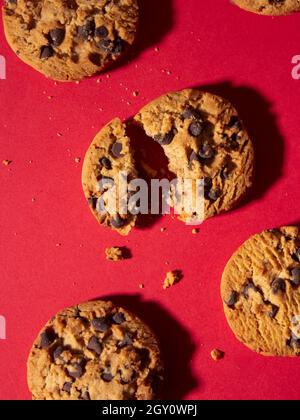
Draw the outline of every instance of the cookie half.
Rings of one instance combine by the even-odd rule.
[[[252,183],[254,160],[253,145],[242,122],[233,106],[223,98],[194,89],[188,89],[183,91],[167,94],[157,99],[144,107],[135,118],[136,122],[143,127],[147,135],[156,141],[162,146],[169,161],[169,170],[180,179],[204,180],[205,210],[205,219],[233,208],[245,194]],[[180,219],[186,221],[197,215],[185,213],[180,214]]]
[[[82,183],[85,196],[92,212],[100,224],[109,227],[123,235],[127,235],[136,223],[136,215],[129,209],[130,199],[130,191],[125,190],[123,186],[127,187],[130,182],[137,178],[137,174],[132,150],[130,144],[130,140],[126,134],[126,127],[119,119],[115,119],[102,129],[97,135],[89,147],[84,160],[82,174]]]
[[[283,227],[283,228],[265,231],[252,237],[244,243],[230,259],[223,273],[221,291],[226,318],[236,337],[249,348],[264,355],[283,356],[300,356],[300,232],[298,227]]]
[[[233,3],[239,7],[245,10],[259,14],[266,15],[274,16],[291,14],[291,13],[300,11],[300,0],[232,0]]]
[[[119,58],[134,41],[136,35],[138,20],[138,5],[137,0],[39,0],[6,0],[3,10],[4,27],[7,40],[14,52],[25,62],[51,79],[63,81],[77,81],[103,70]]]
[[[161,384],[163,371],[159,346],[155,337],[150,329],[137,317],[123,309],[115,306],[110,302],[100,301],[95,301],[69,308],[60,312],[46,324],[33,344],[28,360],[28,384],[34,400],[150,400],[156,397]]]

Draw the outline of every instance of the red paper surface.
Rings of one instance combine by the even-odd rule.
[[[76,84],[57,84],[46,79],[24,64],[11,52],[0,29],[0,55],[6,58],[7,79],[0,81],[0,161],[8,159],[13,161],[8,168],[0,164],[0,230],[0,312],[7,320],[7,340],[0,340],[0,399],[30,399],[26,383],[26,359],[32,343],[43,324],[61,308],[91,299],[110,296],[144,318],[154,329],[161,341],[167,364],[167,397],[183,399],[298,399],[300,394],[300,361],[296,359],[265,358],[250,351],[235,339],[225,320],[219,291],[221,274],[229,257],[249,236],[266,228],[299,222],[300,82],[292,78],[292,57],[300,53],[299,40],[299,15],[276,18],[263,17],[242,11],[230,4],[229,0],[143,0],[141,30],[138,42],[130,57],[107,74]],[[191,228],[167,216],[146,228],[134,230],[127,239],[97,225],[86,204],[81,187],[81,163],[76,163],[74,158],[83,157],[90,142],[99,129],[114,117],[128,118],[137,112],[142,105],[166,92],[199,85],[230,100],[239,110],[255,142],[257,158],[257,175],[254,188],[246,201],[236,210],[205,222],[201,227],[199,235],[192,235]],[[129,246],[134,258],[118,263],[105,262],[104,248],[113,245]],[[161,288],[165,273],[171,269],[181,269],[185,275],[181,283],[166,291]],[[225,360],[216,363],[211,360],[210,352],[215,346],[225,352]],[[139,97],[133,97],[133,91],[139,91]],[[140,282],[146,286],[143,290],[139,289]]]

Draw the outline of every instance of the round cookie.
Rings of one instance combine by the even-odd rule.
[[[194,89],[188,89],[183,91],[167,94],[155,100],[143,108],[135,118],[136,123],[142,126],[148,136],[152,138],[162,146],[169,161],[169,169],[179,179],[204,180],[204,214],[205,219],[233,208],[241,199],[252,184],[254,157],[253,145],[242,122],[239,118],[237,112],[229,102],[220,97]],[[187,221],[198,218],[196,213],[181,212],[180,220]]]
[[[60,312],[46,324],[33,344],[27,363],[28,373],[28,384],[34,400],[149,400],[155,398],[161,384],[163,371],[159,347],[156,339],[151,331],[140,319],[121,308],[114,306],[111,302],[99,301],[94,301],[66,309]]]
[[[231,0],[234,4],[245,10],[259,14],[274,16],[282,15],[286,15],[291,13],[300,11],[300,0]]]
[[[269,230],[253,236],[242,245],[230,259],[223,273],[221,291],[226,318],[236,337],[249,348],[264,355],[287,356],[300,356],[300,232],[298,227],[284,227],[279,229]]]
[[[33,0],[6,0],[3,10],[4,27],[7,40],[14,52],[25,62],[51,79],[63,81],[77,81],[103,70],[120,57],[134,41],[138,22],[138,7],[137,0]]]
[[[133,214],[126,207],[129,206],[130,194],[126,197],[126,191],[123,191],[121,174],[126,175],[128,183],[138,177],[134,162],[133,151],[131,150],[130,141],[126,134],[126,127],[119,119],[115,119],[102,129],[97,135],[89,147],[84,160],[82,174],[82,180],[83,190],[92,212],[100,224],[109,227],[123,235],[127,235],[135,224],[137,216]],[[126,204],[124,209],[123,205]]]

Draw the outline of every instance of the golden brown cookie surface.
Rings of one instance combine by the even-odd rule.
[[[300,0],[232,0],[232,2],[241,8],[251,12],[257,13],[259,14],[275,16],[280,15],[286,15],[291,13],[300,11]]]
[[[137,0],[7,0],[3,8],[3,17],[6,37],[11,47],[22,60],[48,77],[57,80],[66,81],[79,80],[103,70],[113,62],[119,58],[134,41],[138,22],[138,7]]]
[[[162,379],[162,366],[159,347],[156,339],[150,329],[139,319],[125,310],[114,306],[111,302],[99,301],[94,301],[66,309],[60,312],[46,324],[35,341],[28,359],[28,384],[34,400],[103,400],[154,399]]]
[[[225,313],[229,324],[238,339],[254,351],[265,355],[288,356],[300,356],[300,232],[298,227],[284,227],[280,229],[269,230],[253,236],[242,245],[230,259],[223,273],[221,291]]]

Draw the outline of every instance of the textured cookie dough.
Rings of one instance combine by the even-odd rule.
[[[84,160],[82,174],[82,183],[85,196],[88,201],[91,210],[99,223],[113,229],[123,235],[127,235],[135,224],[137,216],[128,211],[117,212],[122,209],[124,202],[129,206],[130,196],[127,197],[121,186],[120,179],[120,173],[127,174],[127,181],[129,182],[137,178],[137,173],[135,166],[133,155],[130,145],[130,141],[125,132],[125,127],[119,119],[115,119],[100,131],[94,139],[87,152]]]
[[[193,89],[189,89],[178,92],[167,94],[155,100],[143,108],[135,118],[135,122],[142,126],[148,136],[152,138],[162,146],[169,161],[169,169],[179,179],[204,180],[205,206],[205,219],[233,208],[245,194],[252,182],[254,155],[252,143],[236,111],[229,102],[220,97]],[[198,217],[198,215],[183,212],[179,215],[181,220],[186,221]]]
[[[110,302],[96,301],[83,304],[63,310],[50,320],[42,330],[34,343],[28,359],[28,384],[34,400],[149,400],[155,398],[162,382],[162,374],[163,370],[158,343],[150,329],[138,318],[121,308],[117,308]]]
[[[300,11],[300,0],[232,0],[233,3],[241,8],[251,12],[266,15],[276,16],[277,15],[286,15],[291,13]]]
[[[264,355],[289,356],[300,356],[300,350],[300,232],[298,227],[283,227],[283,228],[265,231],[252,237],[244,243],[230,259],[223,273],[221,291],[226,316],[229,324],[237,338],[247,346],[253,350]]]
[[[7,0],[3,8],[3,16],[6,38],[13,51],[25,62],[48,77],[59,81],[75,81],[102,71],[121,56],[134,41],[138,22],[138,7],[137,0]]]
[[[107,260],[117,262],[115,261],[120,261],[124,259],[123,251],[122,248],[118,247],[109,247],[111,248],[106,248],[105,252]]]

